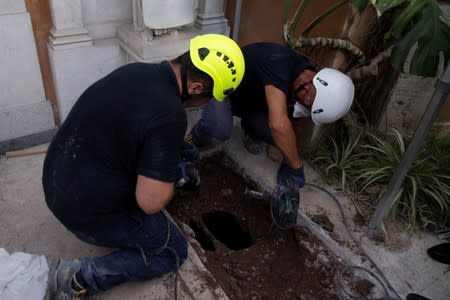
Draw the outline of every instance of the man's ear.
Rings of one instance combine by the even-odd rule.
[[[196,81],[197,82],[189,82],[188,85],[188,93],[193,95],[198,94],[200,94],[204,92],[204,84],[200,82]]]

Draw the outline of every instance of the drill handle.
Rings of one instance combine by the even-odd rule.
[[[268,191],[260,192],[246,188],[244,192],[244,194],[258,200],[264,200],[264,202],[269,203],[271,200],[271,195]]]

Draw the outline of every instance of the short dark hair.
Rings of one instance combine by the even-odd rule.
[[[191,60],[189,51],[187,51],[173,60],[174,63],[182,65],[184,60],[188,79],[192,81],[198,81],[204,84],[204,92],[206,93],[210,93],[212,94],[213,85],[213,81],[211,77],[207,74],[196,67]]]

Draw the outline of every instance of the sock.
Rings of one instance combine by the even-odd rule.
[[[81,271],[78,271],[73,277],[71,283],[71,285],[72,289],[78,292],[85,290],[87,287],[88,286],[84,278],[81,273]]]

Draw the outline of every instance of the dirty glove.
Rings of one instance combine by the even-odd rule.
[[[193,163],[186,161],[180,161],[177,166],[177,171],[176,184],[176,188],[180,190],[193,191],[198,190],[200,183],[200,178],[199,173],[196,167]]]
[[[182,160],[187,161],[195,161],[199,159],[200,155],[199,151],[198,150],[193,144],[186,142],[184,142],[181,147],[181,151],[180,152]]]
[[[305,184],[304,168],[303,166],[297,169],[290,168],[287,164],[283,163],[282,163],[278,171],[277,178],[277,183],[281,185],[292,186],[297,186],[298,188],[302,188]]]

